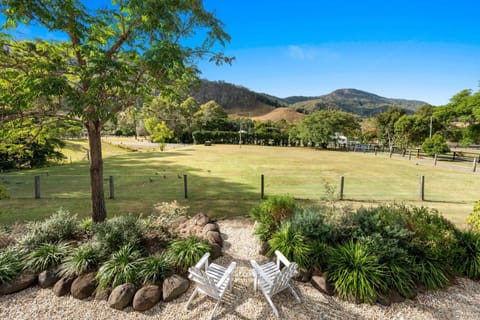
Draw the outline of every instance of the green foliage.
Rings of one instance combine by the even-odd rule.
[[[438,134],[434,134],[431,138],[426,138],[422,145],[422,151],[426,153],[427,155],[432,156],[436,154],[441,154],[449,152],[450,150],[447,144],[445,139],[442,135]]]
[[[304,236],[293,228],[291,222],[287,221],[281,224],[280,229],[273,234],[272,238],[268,241],[270,248],[269,255],[273,255],[276,250],[280,251],[285,257],[291,261],[295,261],[300,267],[310,267],[311,265],[310,257],[312,250]]]
[[[473,210],[469,215],[467,219],[467,222],[469,226],[478,232],[480,232],[480,200],[478,200],[474,205]]]
[[[138,261],[139,264],[138,269],[138,277],[140,282],[144,284],[153,284],[158,283],[162,281],[166,278],[172,275],[173,271],[168,257],[165,255],[159,254],[157,255],[151,256],[143,258]]]
[[[0,200],[9,199],[10,197],[6,188],[0,180]]]
[[[387,143],[389,147],[393,147],[396,142],[395,128],[395,124],[402,116],[406,114],[406,110],[396,106],[393,106],[386,111],[381,113],[377,115],[376,120],[376,124],[378,136],[383,144]]]
[[[134,245],[131,243],[123,246],[117,251],[113,253],[111,259],[105,262],[99,269],[96,276],[100,289],[104,289],[108,287],[115,287],[122,284],[129,283],[135,284],[138,283],[138,278],[139,260],[141,257],[140,251],[136,250]]]
[[[166,142],[174,136],[174,132],[167,127],[165,121],[158,122],[157,118],[149,118],[145,120],[145,125],[147,130],[151,137],[152,142],[160,143],[160,148],[162,152]]]
[[[93,227],[93,220],[90,218],[85,218],[81,220],[79,225],[81,230],[88,232],[92,231]]]
[[[106,254],[109,254],[118,250],[122,247],[129,244],[133,245],[136,248],[140,248],[144,240],[143,230],[140,222],[137,216],[129,214],[130,215],[117,216],[104,222],[93,224],[94,240],[100,244]]]
[[[28,232],[19,242],[24,246],[32,248],[45,243],[54,243],[62,241],[66,241],[74,239],[79,233],[79,226],[77,216],[72,214],[67,210],[60,208],[57,212],[42,222],[34,222],[27,225]]]
[[[25,251],[17,248],[9,248],[0,250],[0,285],[11,282],[13,280],[19,275],[20,275],[24,268],[24,263]]]
[[[37,272],[41,272],[59,265],[67,254],[70,248],[67,244],[63,243],[55,244],[45,243],[38,246],[28,253],[25,259],[26,259],[24,268],[29,271]]]
[[[290,196],[270,196],[264,201],[250,210],[250,215],[256,222],[255,233],[259,236],[262,241],[268,241],[272,235],[276,230],[283,219],[288,219],[292,216],[296,206],[294,198]]]
[[[304,208],[296,208],[295,212],[291,220],[293,229],[300,233],[303,236],[311,240],[318,240],[325,243],[333,244],[335,241],[335,228],[329,220],[329,215],[331,215],[334,210],[326,207],[308,207]]]
[[[331,250],[328,264],[327,275],[329,279],[333,282],[340,297],[357,302],[374,303],[381,292],[386,291],[388,285],[387,280],[387,269],[385,265],[379,263],[377,255],[372,254],[367,245],[351,241],[332,250]]]
[[[199,239],[193,236],[189,236],[188,238],[174,241],[170,244],[167,250],[167,255],[169,260],[174,267],[178,270],[182,272],[186,272],[190,266],[194,265],[200,260],[203,255],[211,250],[209,243],[205,240]]]
[[[95,269],[104,259],[104,253],[102,249],[98,243],[92,242],[88,242],[83,244],[76,248],[72,249],[69,253],[64,259],[59,271],[60,275],[70,275],[77,276]]]
[[[417,276],[419,281],[428,289],[434,290],[444,288],[450,281],[448,274],[446,271],[444,266],[442,266],[443,262],[439,260],[437,255],[433,254],[432,257],[425,257],[418,259],[416,264],[417,268]]]
[[[457,234],[458,243],[457,246],[457,251],[455,255],[453,260],[455,269],[458,274],[465,276],[472,279],[476,280],[480,279],[480,234],[472,230],[468,230],[464,231],[459,230]]]

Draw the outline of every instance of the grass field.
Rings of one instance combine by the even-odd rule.
[[[251,207],[260,201],[260,174],[265,175],[265,195],[289,194],[306,203],[319,203],[331,198],[334,193],[338,193],[340,176],[345,176],[344,200],[335,204],[356,206],[395,201],[436,208],[456,224],[462,226],[475,201],[479,198],[480,176],[470,170],[443,166],[434,167],[430,161],[419,161],[380,154],[327,151],[299,148],[218,145],[207,147],[202,145],[179,148],[162,152],[147,149],[134,152],[108,144],[104,145],[105,178],[111,175],[115,178],[115,200],[108,199],[108,181],[105,182],[108,216],[130,212],[150,214],[155,203],[176,200],[190,207],[190,212],[203,211],[212,216],[221,217],[247,214]],[[45,218],[61,206],[81,216],[90,216],[88,164],[85,153],[88,147],[85,141],[68,142],[65,152],[67,159],[65,164],[46,168],[1,174],[12,199],[0,201],[0,223],[9,224],[13,222]],[[34,200],[34,175],[41,176],[41,199]],[[425,202],[419,202],[419,178],[425,176]],[[184,199],[183,175],[188,175],[188,199]]]

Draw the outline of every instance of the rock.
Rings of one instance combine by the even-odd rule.
[[[260,247],[259,252],[260,255],[264,255],[265,256],[268,252],[270,250],[270,246],[269,246],[268,242],[262,242]]]
[[[95,300],[99,300],[108,301],[108,299],[112,291],[111,288],[109,288],[101,289],[97,287],[96,291],[95,292]]]
[[[49,270],[48,270],[41,272],[38,276],[38,283],[41,288],[46,288],[53,287],[55,284],[60,278],[55,271]]]
[[[188,290],[190,283],[188,280],[178,275],[173,275],[173,276],[166,278],[163,283],[163,291],[162,289],[163,296],[163,300],[166,302],[171,301],[178,297]]]
[[[209,223],[205,225],[202,230],[202,232],[205,236],[209,231],[218,231],[219,229],[218,225],[215,223]]]
[[[120,285],[113,289],[108,299],[108,303],[110,307],[115,309],[122,310],[131,303],[136,291],[136,286],[128,283]]]
[[[194,222],[195,220],[195,225],[203,227],[204,226],[208,223],[210,222],[210,220],[208,216],[203,213],[198,213],[192,218]]]
[[[71,286],[71,294],[74,298],[79,299],[84,299],[92,295],[95,290],[97,283],[95,276],[95,272],[83,274],[74,280]]]
[[[208,231],[206,235],[206,237],[209,243],[211,244],[215,244],[215,243],[221,246],[223,245],[223,240],[219,232],[217,231]]]
[[[64,276],[54,284],[53,290],[54,294],[58,296],[62,296],[66,295],[70,292],[71,286],[74,280],[74,276]]]
[[[160,301],[161,297],[161,288],[157,285],[149,285],[143,287],[137,291],[133,299],[133,303],[132,305],[134,310],[139,311],[143,311],[147,310],[151,308]]]
[[[185,223],[188,219],[188,218],[184,216],[179,216],[181,217],[177,217],[171,224],[171,227],[174,228],[176,228]]]
[[[25,289],[33,285],[37,279],[37,275],[35,274],[23,274],[19,276],[16,279],[9,283],[3,283],[0,287],[0,295],[5,295],[14,293]]]
[[[222,247],[216,243],[211,245],[210,258],[212,260],[214,260],[223,255],[222,251]]]
[[[299,268],[298,271],[297,275],[293,278],[297,281],[302,282],[309,282],[311,279],[312,275],[311,271],[303,268]]]
[[[325,275],[320,276],[316,275],[318,276],[313,276],[311,279],[311,283],[315,288],[321,292],[330,296],[334,296],[334,288],[332,284],[328,281]]]
[[[377,298],[377,302],[381,305],[385,306],[389,306],[393,303],[398,303],[402,302],[406,300],[406,298],[401,295],[396,289],[391,289],[387,295],[382,295]]]

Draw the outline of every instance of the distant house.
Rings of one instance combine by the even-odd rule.
[[[348,138],[345,136],[339,133],[334,133],[336,134],[332,137],[332,141],[333,143],[342,145],[342,144],[346,145],[348,142]]]

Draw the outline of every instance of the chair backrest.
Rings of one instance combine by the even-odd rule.
[[[285,267],[277,274],[273,280],[273,283],[269,291],[269,295],[273,295],[279,292],[284,290],[289,284],[289,280],[296,274],[298,269],[298,265],[294,262],[290,262],[288,266]]]
[[[210,277],[209,277],[205,271],[196,267],[189,267],[189,278],[197,284],[197,288],[202,292],[210,297],[218,299],[220,296],[219,290],[215,284],[214,280]]]

